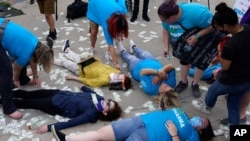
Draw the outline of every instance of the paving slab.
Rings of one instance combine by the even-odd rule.
[[[149,12],[148,14],[151,20],[150,22],[146,22],[141,19],[142,9],[138,15],[138,20],[133,23],[129,23],[129,38],[134,40],[137,45],[149,51],[164,64],[172,63],[176,68],[180,67],[178,59],[172,57],[168,60],[162,56],[163,43],[161,22],[157,14],[157,7],[161,4],[162,0],[151,0],[149,4]],[[88,31],[89,27],[88,21],[86,17],[73,20],[71,23],[68,23],[66,17],[66,7],[74,0],[58,0],[58,19],[56,22],[56,28],[58,32],[57,40],[55,41],[54,48],[56,58],[63,55],[60,50],[61,46],[63,46],[66,39],[70,39],[72,50],[79,54],[90,49],[89,35]],[[41,141],[50,141],[55,140],[50,132],[43,134],[35,134],[35,128],[44,123],[50,124],[58,121],[59,120],[65,120],[65,118],[57,116],[51,116],[37,110],[20,110],[24,113],[25,117],[18,121],[12,120],[8,117],[2,114],[2,110],[0,108],[0,116],[3,116],[6,120],[7,125],[12,126],[12,131],[7,131],[0,128],[0,140],[3,141],[19,140],[28,141],[34,141],[38,139]],[[93,89],[101,93],[106,98],[111,98],[119,102],[125,112],[122,118],[132,117],[139,114],[148,112],[158,108],[158,106],[155,102],[155,97],[147,95],[141,90],[139,83],[133,80],[133,90],[130,94],[123,91],[112,91],[108,90],[108,87],[97,88]],[[23,11],[24,14],[19,16],[10,17],[8,18],[22,25],[32,31],[42,41],[44,41],[48,33],[48,26],[45,20],[44,15],[40,14],[37,3],[30,5],[28,0],[12,0],[14,1],[12,6]],[[206,115],[197,111],[192,107],[191,102],[194,99],[190,86],[180,95],[184,109],[190,116],[199,115],[208,117],[211,121],[214,129],[220,129],[219,119],[227,117],[227,111],[225,97],[219,97],[211,115]],[[78,91],[77,87],[79,87],[80,83],[72,81],[65,81],[64,78],[65,74],[72,72],[60,67],[54,66],[52,71],[49,75],[42,71],[39,71],[39,76],[43,83],[43,88],[52,88],[65,89],[73,91]],[[105,125],[110,123],[99,121],[94,124],[90,123],[62,130],[64,133],[71,134],[76,134],[80,132],[84,132],[90,130],[94,130]],[[104,61],[104,52],[108,49],[101,28],[100,29],[96,45],[96,57]],[[209,2],[211,10],[214,11],[214,7],[222,0],[213,0]],[[33,120],[39,120],[32,124],[32,130],[28,130],[26,123]],[[121,66],[125,65],[119,54],[119,50],[117,48],[118,61]],[[20,88],[27,90],[41,89],[26,85]],[[224,136],[220,136],[213,139],[215,141],[225,141]],[[228,5],[233,6],[235,0],[227,0]],[[129,41],[127,38],[123,43],[128,49]],[[207,5],[208,0],[201,0],[197,2]],[[203,81],[199,85],[206,87],[210,86]],[[180,72],[177,70],[177,83],[180,79]],[[203,89],[201,98],[202,100],[207,92]],[[128,73],[127,67],[121,67],[123,72]],[[128,21],[132,15],[128,13]],[[143,1],[141,0],[140,5],[141,10]],[[193,78],[189,77],[189,82],[191,82]],[[179,2],[188,2],[183,0],[179,0]],[[144,106],[148,104],[149,106]]]

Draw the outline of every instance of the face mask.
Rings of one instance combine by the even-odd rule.
[[[202,120],[201,117],[197,116],[196,116],[194,117],[193,117],[189,120],[192,126],[195,127],[200,126],[201,128],[202,124]]]
[[[230,34],[228,32],[221,30],[219,30],[219,32],[225,34],[225,35]]]
[[[103,100],[99,101],[98,100],[97,106],[98,110],[102,112],[104,110],[102,104]]]

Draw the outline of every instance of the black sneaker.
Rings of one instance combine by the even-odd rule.
[[[197,98],[200,97],[201,94],[200,89],[198,84],[194,84],[194,86],[192,81],[192,86],[193,96]]]
[[[66,53],[66,49],[70,47],[69,39],[68,39],[64,42],[66,43],[62,46],[61,51],[64,53]]]
[[[180,93],[187,88],[188,84],[188,80],[187,83],[185,83],[181,81],[180,81],[178,85],[175,87],[175,91],[178,93]]]
[[[34,4],[34,0],[30,0],[30,5]]]
[[[50,30],[49,34],[46,39],[47,41],[49,38],[49,37],[53,39],[54,40],[58,39],[57,38],[57,33],[55,28],[54,32],[51,32]]]
[[[228,118],[224,118],[226,119],[223,119],[219,122],[223,125],[228,125]],[[243,124],[247,122],[247,120],[246,116],[242,119],[240,119],[240,124]]]
[[[150,20],[150,19],[147,14],[143,14],[142,18],[146,21],[149,22]]]
[[[55,129],[54,125],[52,125],[51,128],[51,130],[53,134],[57,141],[67,141],[65,139],[66,135],[63,133]]]
[[[47,45],[52,49],[53,48],[54,40],[53,39],[49,37],[47,40]]]

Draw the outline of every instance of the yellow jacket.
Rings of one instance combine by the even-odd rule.
[[[105,86],[109,85],[109,82],[110,78],[109,77],[111,73],[118,73],[121,71],[114,68],[109,65],[104,64],[98,60],[96,60],[96,61],[92,63],[87,66],[84,67],[82,71],[82,65],[79,65],[79,76],[81,79],[82,83],[92,87],[98,87]]]

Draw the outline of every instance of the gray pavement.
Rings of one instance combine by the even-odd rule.
[[[171,63],[179,70],[179,64],[177,59],[172,57],[168,60],[162,56],[163,43],[162,40],[162,30],[161,23],[157,15],[157,8],[163,0],[151,0],[149,6],[149,16],[152,20],[150,22],[146,22],[141,19],[142,4],[140,7],[139,19],[134,23],[129,23],[129,38],[134,40],[136,44],[148,50],[158,59],[164,64]],[[48,124],[67,119],[57,116],[50,116],[39,111],[35,110],[25,110],[21,109],[25,117],[18,121],[12,120],[8,117],[2,114],[2,110],[0,110],[0,116],[3,116],[6,120],[7,125],[2,130],[0,127],[0,141],[15,141],[19,140],[28,141],[48,141],[55,140],[51,133],[39,134],[35,134],[35,128],[42,124],[46,123]],[[90,49],[89,36],[88,32],[89,26],[87,18],[80,18],[68,23],[66,17],[66,7],[74,0],[58,0],[58,19],[56,22],[56,28],[58,32],[58,35],[54,45],[55,57],[62,57],[63,55],[60,51],[60,49],[66,39],[70,39],[72,48],[72,50],[78,53],[81,53]],[[109,91],[107,87],[93,89],[104,95],[105,98],[111,98],[118,101],[121,105],[125,112],[123,118],[125,118],[148,112],[158,108],[157,104],[155,102],[155,98],[147,95],[141,90],[139,84],[133,80],[133,90],[128,92],[118,91]],[[29,0],[18,0],[21,1],[12,5],[12,6],[23,11],[26,14],[8,18],[27,28],[37,35],[41,41],[44,41],[48,33],[48,26],[44,19],[44,15],[40,14],[37,4],[29,5]],[[219,97],[215,106],[213,109],[212,114],[208,115],[203,114],[197,111],[192,107],[191,102],[194,98],[190,87],[190,85],[180,96],[183,103],[183,107],[190,116],[197,115],[206,116],[211,120],[214,130],[221,128],[218,120],[227,117],[227,112],[225,97]],[[43,83],[42,88],[54,88],[65,89],[73,91],[78,91],[79,83],[72,81],[65,81],[64,75],[70,72],[65,69],[55,66],[50,74],[46,74],[42,71],[39,71],[39,76]],[[76,134],[80,132],[97,129],[104,125],[109,124],[109,122],[103,122],[99,121],[94,124],[86,124],[64,130],[62,131],[68,134]],[[103,60],[105,51],[107,50],[107,46],[103,37],[102,31],[100,29],[96,46],[96,57]],[[206,88],[210,86],[203,81],[199,85],[203,87],[201,99],[203,99],[206,93]],[[123,71],[127,74],[127,70],[124,63],[120,57],[118,49],[117,50],[118,59]],[[214,0],[210,1],[210,9],[214,12],[214,6],[218,4],[222,0]],[[30,90],[39,89],[32,86],[23,86],[22,89]],[[224,141],[224,135],[213,138],[216,141]],[[28,130],[26,126],[27,122],[33,122],[32,126],[32,130]],[[233,6],[235,0],[227,0],[228,5]],[[124,40],[124,46],[128,47],[129,43],[129,40]],[[202,0],[198,2],[207,5],[207,0]],[[179,81],[180,76],[180,72],[177,71],[177,81]],[[189,78],[189,82],[191,82],[193,78]],[[179,2],[184,2],[184,0],[180,0]],[[128,20],[130,19],[130,15],[128,15]],[[249,114],[248,117],[250,119]]]

